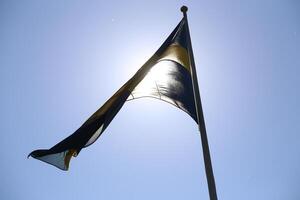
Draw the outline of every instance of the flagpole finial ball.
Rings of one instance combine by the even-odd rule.
[[[185,13],[188,11],[188,7],[186,6],[182,6],[181,9],[182,12]]]

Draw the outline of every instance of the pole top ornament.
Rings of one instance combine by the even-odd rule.
[[[183,5],[180,10],[184,13],[186,13],[188,11],[188,7],[184,5]]]

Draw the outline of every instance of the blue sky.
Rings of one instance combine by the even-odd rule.
[[[71,161],[70,171],[65,172],[33,159],[25,158],[33,149],[49,148],[73,132],[98,108],[153,54],[181,19],[180,7],[184,4],[189,7],[188,16],[206,123],[219,200],[267,200],[300,200],[300,125],[299,121],[300,107],[299,79],[300,69],[300,2],[295,0],[211,1],[68,1],[55,0],[51,1],[9,1],[1,0],[0,5],[0,53],[1,121],[0,144],[1,170],[0,199],[20,199],[25,200],[46,199],[131,199],[158,199],[208,199],[200,139],[196,124],[187,114],[166,103],[151,99],[142,99],[128,102],[96,143],[81,152],[79,156]]]

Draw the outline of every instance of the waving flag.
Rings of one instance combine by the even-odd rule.
[[[173,105],[184,111],[188,114],[198,123],[196,112],[193,89],[190,63],[189,56],[189,52],[187,46],[190,39],[187,31],[186,20],[183,18],[159,49],[155,53],[136,73],[133,77],[129,80],[99,109],[77,130],[71,135],[56,145],[49,149],[35,150],[28,155],[55,166],[63,170],[68,170],[71,157],[76,157],[82,149],[94,143],[107,127],[122,107],[126,101],[132,100],[143,97],[150,97],[160,99]]]

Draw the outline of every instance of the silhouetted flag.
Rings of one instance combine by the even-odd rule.
[[[160,99],[176,106],[190,115],[197,123],[197,119],[194,98],[187,44],[189,39],[186,28],[184,19],[182,19],[160,48],[156,52],[136,73],[132,78],[128,81],[97,111],[77,130],[71,135],[48,150],[36,150],[28,155],[55,166],[63,170],[68,170],[70,160],[72,156],[76,157],[82,149],[94,143],[97,139],[104,131],[127,100],[131,100],[143,97],[151,97]]]

